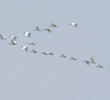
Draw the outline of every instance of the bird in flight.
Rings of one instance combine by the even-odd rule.
[[[50,52],[47,54],[53,56],[55,54],[51,52]]]
[[[52,24],[48,27],[52,27],[57,28],[59,26],[55,25],[57,24],[51,23]]]
[[[45,28],[44,31],[46,31],[50,33],[52,33],[52,30],[48,28]]]
[[[30,42],[26,44],[34,46],[37,45],[33,42]]]
[[[96,63],[93,57],[90,58],[92,64],[96,64]]]
[[[28,52],[29,48],[28,47],[24,45],[25,46],[21,46],[24,51]]]
[[[71,57],[70,60],[76,60],[74,61],[78,60],[74,57]]]
[[[13,35],[8,37],[12,38],[10,39],[17,41],[15,40],[19,37]]]
[[[44,55],[48,55],[48,53],[44,52],[41,53]]]
[[[35,31],[43,31],[38,27],[40,26],[36,26],[34,30]]]
[[[0,33],[0,38],[1,40],[5,40],[7,38]]]
[[[32,49],[31,52],[35,54],[38,52],[34,49]]]
[[[60,57],[65,58],[66,58],[68,57],[63,54],[62,53]]]
[[[86,60],[84,62],[88,65],[90,65],[90,61]]]
[[[102,68],[103,68],[103,66],[99,64],[95,67]]]
[[[76,27],[78,26],[76,23],[72,22],[70,23],[68,24],[73,26]]]
[[[17,43],[17,41],[12,39],[12,41],[11,39],[9,45],[16,45]]]
[[[24,32],[25,36],[31,38],[31,33],[29,32]]]

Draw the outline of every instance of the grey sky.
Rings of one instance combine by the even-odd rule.
[[[53,57],[40,55],[41,54],[35,55],[28,54],[22,51],[19,45],[15,46],[9,46],[7,41],[0,41],[0,62],[1,60],[0,67],[0,100],[61,100],[110,100],[110,85],[109,87],[110,81],[109,77],[110,75],[110,71],[96,68],[95,66],[87,66],[83,63],[68,61],[70,60],[65,60],[60,58],[60,53],[64,53],[68,56],[74,56],[81,60],[89,59],[92,55],[98,63],[103,65],[105,68],[110,69],[110,61],[109,63],[110,54],[109,53],[110,49],[109,45],[110,41],[109,36],[110,38],[110,32],[109,28],[110,24],[109,20],[110,16],[109,10],[110,6],[109,7],[110,1],[108,0],[52,0],[7,0],[0,0],[0,33],[7,35],[11,35],[16,34],[23,38],[19,41],[21,45],[25,42],[30,40],[23,37],[22,37],[21,33],[26,31],[32,32],[32,40],[37,43],[38,51],[52,51],[57,55]],[[33,32],[32,31],[36,24],[42,27],[49,26],[51,22],[55,23],[55,24],[59,25],[59,29],[55,29],[51,35],[46,32]],[[78,23],[78,28],[73,28],[67,24],[72,21]]]

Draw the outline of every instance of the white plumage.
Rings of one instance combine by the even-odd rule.
[[[16,40],[17,38],[18,37],[13,35],[9,37],[12,38],[10,39]]]
[[[30,38],[31,37],[31,33],[29,32],[23,32],[26,34],[24,35]]]
[[[34,46],[37,45],[33,42],[30,42],[26,44]]]
[[[76,27],[78,26],[76,23],[72,22],[70,23],[68,24],[73,26]]]
[[[92,64],[96,64],[96,63],[93,57],[90,58],[92,59],[90,59]]]
[[[62,53],[60,57],[65,58],[69,58],[63,54]]]
[[[34,30],[35,31],[42,31],[39,26],[36,26]]]
[[[28,52],[29,48],[26,46],[21,46],[24,51]]]
[[[87,60],[83,61],[88,65],[92,64],[91,63],[91,62]]]
[[[103,68],[103,66],[99,64],[95,67],[102,68]]]
[[[0,39],[5,40],[6,38],[7,37],[3,36],[0,32]]]
[[[34,49],[32,49],[31,52],[35,54],[38,52]]]
[[[70,60],[78,60],[74,57],[71,57]]]
[[[57,27],[59,26],[55,25],[57,24],[51,23],[50,27],[58,28]]]
[[[9,45],[16,45],[17,43],[17,41],[12,39],[12,41],[11,39]]]

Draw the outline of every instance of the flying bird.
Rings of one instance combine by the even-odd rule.
[[[73,26],[76,27],[78,26],[76,23],[72,22],[70,23],[68,24]]]
[[[52,30],[48,28],[45,28],[44,31],[46,31],[50,33],[52,33]]]
[[[57,24],[51,23],[52,24],[48,27],[52,27],[57,28],[59,26],[55,25]]]
[[[74,57],[71,57],[70,60],[78,60]]]
[[[31,38],[31,33],[29,32],[24,32],[25,36]]]
[[[48,55],[48,53],[44,52],[41,53],[44,55]]]
[[[12,38],[10,39],[17,41],[15,40],[19,37],[13,35],[8,37]]]
[[[36,26],[34,30],[35,31],[43,31],[38,27],[40,26]]]
[[[65,58],[66,58],[68,57],[63,54],[62,53],[60,57]]]
[[[90,58],[92,59],[90,59],[92,64],[96,64],[96,63],[93,57]]]
[[[34,49],[32,49],[31,52],[35,54],[38,52]]]
[[[95,67],[102,68],[103,68],[103,66],[99,64]]]
[[[90,61],[86,60],[84,62],[88,65],[90,65]]]
[[[37,45],[33,42],[30,42],[26,44],[34,46]]]
[[[47,54],[53,56],[55,54],[51,52],[50,52]]]
[[[28,52],[29,48],[28,47],[24,45],[25,46],[21,46],[24,51]]]
[[[0,33],[0,38],[1,40],[5,40],[7,38]]]
[[[9,45],[16,45],[17,43],[17,41],[12,39],[12,41],[11,39]]]

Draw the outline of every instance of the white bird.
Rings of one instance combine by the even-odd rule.
[[[16,45],[17,43],[17,41],[12,39],[12,41],[11,39],[9,45]]]
[[[53,56],[55,54],[51,52],[50,52],[47,54]]]
[[[44,52],[41,53],[44,55],[48,55],[48,53]]]
[[[0,33],[0,38],[1,40],[5,40],[7,38]]]
[[[31,33],[29,32],[24,32],[25,36],[29,37],[30,39],[31,37]]]
[[[66,58],[68,57],[63,54],[62,53],[60,57],[65,58]]]
[[[68,24],[73,26],[76,27],[78,26],[76,23],[72,22],[70,23]]]
[[[44,31],[46,31],[50,33],[52,33],[52,30],[48,28],[45,28]]]
[[[84,62],[88,65],[90,65],[90,61],[86,60]]]
[[[31,45],[35,46],[36,44],[33,42],[31,42],[26,44]]]
[[[35,54],[38,52],[34,49],[32,49],[31,52]]]
[[[24,51],[28,52],[29,48],[28,47],[24,45],[25,46],[21,46]]]
[[[70,60],[78,60],[74,57],[71,57]]]
[[[103,68],[103,66],[99,64],[95,67],[102,68]]]
[[[96,63],[93,57],[90,58],[92,59],[90,59],[92,64],[96,64]]]
[[[48,27],[52,27],[57,28],[59,26],[55,25],[57,24],[51,23],[52,24]]]
[[[12,38],[10,39],[17,41],[15,40],[19,37],[13,35],[8,37]]]
[[[35,31],[43,31],[38,27],[40,26],[36,26],[34,30]]]

